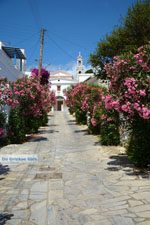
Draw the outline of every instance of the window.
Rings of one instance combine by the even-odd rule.
[[[57,87],[57,91],[60,91],[61,90],[61,86],[59,84]]]
[[[81,61],[78,61],[78,65],[80,66],[81,65]]]

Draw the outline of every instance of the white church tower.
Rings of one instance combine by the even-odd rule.
[[[76,69],[77,79],[79,82],[79,78],[81,74],[84,74],[84,69],[82,56],[81,55],[79,51],[79,55],[77,59],[77,65]]]
[[[77,83],[78,82],[82,82],[86,81],[89,77],[93,76],[93,74],[85,73],[84,70],[83,59],[79,51],[79,55],[77,59],[76,74]]]

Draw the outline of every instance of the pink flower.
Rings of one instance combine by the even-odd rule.
[[[141,96],[145,96],[146,94],[145,90],[140,90],[140,94]]]
[[[126,112],[128,111],[128,109],[127,105],[123,105],[122,104],[121,109]]]
[[[93,126],[96,126],[97,124],[95,120],[93,119],[95,118],[91,118],[91,122]]]
[[[5,130],[1,128],[0,129],[0,135],[4,134]]]
[[[113,120],[111,118],[107,118],[107,122],[109,122]]]
[[[103,114],[102,113],[101,120],[103,120],[107,117]]]
[[[142,64],[143,62],[142,58],[141,60],[140,58],[138,61],[139,64]]]

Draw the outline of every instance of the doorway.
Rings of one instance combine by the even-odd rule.
[[[63,101],[57,101],[57,111],[61,111],[62,109]]]

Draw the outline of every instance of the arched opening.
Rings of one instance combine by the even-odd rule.
[[[55,111],[64,111],[64,107],[65,101],[64,97],[60,96],[57,96],[56,99],[56,104],[54,108]]]
[[[81,61],[79,59],[78,64],[80,67],[81,65]]]

